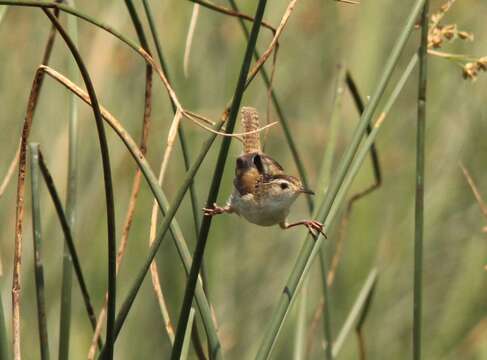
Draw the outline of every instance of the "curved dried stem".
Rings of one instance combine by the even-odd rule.
[[[183,61],[183,72],[185,77],[188,78],[189,74],[189,62],[192,45],[197,21],[199,14],[200,4],[194,4],[191,18],[186,39],[185,46]]]
[[[203,6],[210,9],[224,14],[253,22],[255,20],[252,16],[241,13],[228,8],[217,5],[205,0],[190,0],[190,1]],[[266,22],[262,20],[261,24],[263,28],[266,28],[271,31],[274,36],[277,30],[273,26]]]
[[[249,73],[246,82],[246,88],[256,75],[267,60],[271,54],[274,49],[278,46],[278,40],[287,23],[292,12],[298,0],[291,0],[280,22],[268,47],[263,54],[257,61],[252,68]]]
[[[273,122],[257,129],[250,131],[246,132],[234,133],[228,133],[220,131],[217,131],[207,126],[202,124],[198,119],[204,119],[205,122],[209,122],[214,124],[213,122],[194,113],[183,110],[182,113],[183,116],[193,121],[194,123],[208,131],[221,136],[228,137],[233,137],[242,142],[243,142],[243,136],[261,132],[277,124],[279,122]]]
[[[44,76],[42,72],[37,71],[33,83],[29,97],[26,115],[24,122],[19,148],[16,155],[17,160],[12,162],[6,177],[0,188],[0,197],[9,181],[9,173],[11,169],[15,167],[15,163],[18,161],[19,167],[17,191],[15,236],[14,255],[14,267],[12,285],[12,322],[13,356],[15,360],[20,360],[21,356],[20,343],[20,297],[21,289],[20,285],[22,244],[22,230],[23,224],[24,202],[26,163],[26,153],[27,141],[32,123],[32,119],[38,102],[40,91],[42,87]],[[56,33],[56,28],[52,24],[42,58],[42,64],[48,64],[51,55]],[[53,17],[59,16],[59,10],[55,9]]]
[[[21,287],[20,283],[21,273],[22,237],[24,214],[25,178],[26,174],[26,152],[27,142],[31,129],[33,116],[35,111],[43,76],[43,73],[38,71],[35,75],[29,98],[27,109],[22,132],[19,156],[19,167],[17,185],[16,218],[15,225],[15,236],[13,269],[12,292],[12,320],[13,358],[16,360],[21,360],[20,335],[20,303]]]
[[[119,135],[122,140],[130,149],[139,164],[139,160],[146,164],[144,156],[135,144],[133,140],[115,117],[102,106],[100,106],[101,115],[112,129]],[[83,100],[86,104],[91,105],[90,99],[85,91],[84,91],[64,76],[51,68],[44,66],[40,66],[39,71],[43,71],[59,82]],[[186,267],[191,262],[187,258],[189,255],[186,245],[183,240],[176,240],[176,242],[184,263]],[[208,314],[208,303],[203,293],[202,299],[197,294],[197,302],[200,309],[204,314]],[[203,316],[205,327],[210,327],[215,325],[211,322],[215,319],[211,319],[207,316]],[[175,232],[180,234],[180,229],[176,228]],[[151,183],[152,185],[152,173],[150,173]],[[218,348],[218,345],[214,345]],[[149,264],[147,266],[149,269]]]
[[[469,172],[461,162],[460,161],[459,165],[467,181],[482,212],[483,216],[487,219],[487,205],[484,201],[476,185]]]
[[[169,316],[165,299],[163,294],[156,261],[154,259],[150,266],[151,279],[156,297],[164,320],[166,331],[169,337],[171,344],[173,344],[175,335],[173,326]],[[161,165],[158,181],[158,185],[162,186],[169,160],[173,147],[180,121],[183,115],[179,110],[177,110],[170,128],[166,147]],[[151,218],[149,238],[149,246],[152,246],[156,238],[157,232],[158,206],[157,201],[154,200],[151,214]]]
[[[138,195],[140,191],[142,176],[141,170],[137,167],[133,180],[131,193],[129,199],[129,203],[122,229],[122,233],[116,259],[116,274],[117,276],[125,253],[128,242],[128,238],[135,212]],[[145,155],[147,151],[147,142],[149,133],[151,110],[152,112],[152,68],[147,65],[146,72],[145,104],[142,129],[142,133],[139,148],[140,146],[141,153]],[[88,354],[88,360],[93,360],[96,354],[96,349],[101,333],[106,316],[108,296],[107,292],[106,292],[103,306],[98,316],[95,330],[92,339]]]
[[[163,294],[156,261],[154,259],[150,266],[151,279],[156,297],[162,314],[164,319],[166,331],[167,331],[171,344],[173,344],[175,335],[173,326],[168,314],[166,302]],[[154,199],[151,216],[149,239],[149,247],[153,244],[156,238],[157,233],[158,205]],[[167,168],[167,164],[172,146],[168,138],[168,144],[162,161],[158,179],[158,185],[162,186],[163,181]],[[177,120],[178,124],[181,117],[180,112],[176,112],[174,124]]]

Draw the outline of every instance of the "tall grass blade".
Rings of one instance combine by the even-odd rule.
[[[31,185],[32,207],[33,248],[34,258],[35,281],[38,321],[38,328],[41,360],[50,360],[49,349],[46,312],[44,273],[42,259],[42,242],[41,215],[39,183],[39,144],[35,143],[31,143],[29,147],[31,158]]]
[[[187,326],[185,332],[182,348],[180,360],[185,360],[188,358],[189,350],[189,346],[191,339],[191,335],[193,328],[193,323],[195,315],[195,309],[191,307],[190,311]]]
[[[70,37],[55,17],[51,14],[49,10],[43,8],[44,12],[56,27],[72,54],[77,64],[91,99],[99,139],[102,161],[105,190],[108,236],[108,269],[107,273],[108,281],[108,300],[107,321],[106,344],[106,359],[111,360],[113,357],[114,337],[114,328],[116,305],[116,239],[115,216],[112,181],[110,166],[109,152],[102,118],[96,94],[88,72],[80,55],[75,45]]]
[[[346,73],[346,83],[349,90],[351,94],[356,108],[360,116],[362,115],[365,109],[365,105],[357,86],[350,72],[349,69]],[[377,148],[375,142],[370,150],[371,159],[372,163],[373,170],[376,183],[375,184],[375,188],[379,187],[382,182],[382,178],[380,165]],[[371,124],[369,123],[366,129],[367,134],[370,134],[372,130]]]
[[[159,59],[159,63],[163,71],[166,75],[169,81],[171,81],[171,76],[162,51],[162,48],[157,29],[154,19],[149,0],[143,0],[144,7],[153,39]],[[200,212],[200,207],[199,207],[194,186],[194,182],[191,182],[190,189],[190,195],[196,238],[197,238],[199,232],[200,224],[199,216]],[[183,127],[179,125],[178,130],[178,135],[181,146],[185,168],[187,170],[189,170],[191,163],[189,156],[189,152],[185,133]],[[203,266],[202,274],[205,288],[207,285],[207,276]],[[171,98],[171,103],[174,116],[176,112],[176,107]],[[207,295],[208,297],[208,292],[206,290]]]
[[[155,45],[159,61],[159,64],[166,76],[170,83],[171,79],[168,68],[163,55],[162,48],[152,10],[150,5],[149,0],[143,0],[144,9],[149,25],[153,41]],[[167,307],[163,299],[156,261],[151,265],[151,274],[155,292],[158,298],[162,316],[166,325],[166,327],[172,345],[174,342],[174,335],[171,322],[169,318]],[[200,224],[199,218],[200,208],[198,204],[194,182],[191,182],[190,189],[190,197],[195,235],[195,242],[198,235]],[[177,127],[177,133],[181,147],[185,169],[188,170],[190,166],[190,159],[185,132],[181,123]],[[205,359],[196,321],[194,323],[194,329],[192,333],[195,350],[200,359]],[[203,283],[203,288],[207,298],[209,299],[208,278],[205,265],[203,261],[201,271]],[[173,114],[176,116],[177,110],[175,104],[170,97]],[[154,201],[154,206],[157,204]]]
[[[359,348],[359,354],[360,360],[366,360],[366,354],[365,341],[362,330],[368,315],[371,306],[375,291],[377,282],[377,278],[373,286],[368,295],[357,322],[355,329],[357,335]]]
[[[71,230],[67,219],[53,179],[43,158],[41,150],[39,148],[39,162],[41,173],[43,177],[54,205],[65,239],[67,245],[72,259],[73,268],[79,284],[85,306],[93,331],[96,326],[96,319],[91,300],[86,284],[76,248],[71,234]]]
[[[22,131],[18,154],[18,162],[19,166],[17,186],[16,211],[14,254],[14,258],[12,282],[12,302],[13,358],[16,360],[21,360],[21,334],[20,327],[21,313],[20,309],[21,303],[21,267],[24,213],[25,207],[24,203],[26,164],[27,144],[35,111],[37,106],[44,79],[44,73],[36,72],[31,89]],[[56,34],[56,28],[52,25],[49,34],[44,51],[42,60],[42,64],[48,64],[52,51]],[[1,193],[8,182],[8,173],[0,190]],[[59,15],[59,11],[55,9],[53,17],[55,18]],[[16,164],[16,158],[12,163]]]
[[[184,330],[186,326],[198,276],[211,224],[211,217],[205,217],[202,223],[201,228],[193,258],[191,269],[185,291],[183,303],[176,333],[175,342],[171,356],[171,360],[177,360],[180,355]],[[244,91],[252,57],[261,25],[262,20],[267,0],[260,0],[257,6],[255,18],[243,60],[238,81],[230,109],[226,129],[226,133],[232,133],[234,129]],[[207,207],[211,207],[214,202],[216,201],[220,186],[223,172],[229,149],[231,138],[225,137],[222,142],[207,202]],[[221,358],[221,349],[211,349],[211,354],[210,358]]]
[[[307,234],[305,244],[302,249],[282,295],[277,308],[274,313],[266,335],[256,356],[256,359],[266,359],[269,357],[285,318],[296,293],[299,288],[303,278],[308,271],[311,263],[319,250],[323,239],[320,235],[313,243]],[[372,131],[358,153],[348,172],[345,171],[346,176],[334,196],[335,200],[328,209],[326,197],[321,207],[318,213],[317,220],[323,222],[326,229],[332,222],[344,198],[346,192],[370,148],[373,143],[388,110],[392,105],[405,83],[415,65],[417,60],[416,54],[411,60],[388,100],[379,119],[374,126]],[[368,123],[371,119],[367,117],[361,120],[365,119]]]
[[[306,324],[307,314],[308,291],[309,283],[308,278],[303,286],[303,291],[301,292],[301,296],[299,300],[299,304],[296,328],[294,338],[294,347],[293,360],[303,360],[305,353]]]
[[[78,166],[77,146],[78,144],[78,121],[77,100],[75,94],[69,94],[69,101],[68,140],[68,167],[67,180],[66,215],[74,239],[75,238],[76,220],[77,215],[76,210],[76,204],[77,200],[76,196],[77,190]],[[72,263],[68,247],[64,244],[62,269],[60,322],[59,333],[59,349],[58,356],[59,360],[68,359],[69,353],[71,313],[72,281]],[[77,18],[70,15],[67,19],[67,30],[75,45],[78,46],[78,39]],[[78,81],[79,75],[75,62],[71,57],[68,57],[68,75],[74,81]],[[76,9],[74,0],[69,0],[67,4]]]
[[[10,359],[9,350],[9,342],[7,333],[7,329],[5,316],[2,297],[0,295],[0,359]],[[1,262],[0,264],[0,291],[3,287],[3,275],[1,267]]]
[[[127,248],[129,235],[132,225],[142,181],[142,173],[139,167],[137,168],[134,175],[128,204],[122,228],[120,240],[118,247],[116,263],[116,274],[117,276]],[[147,63],[145,75],[144,108],[143,114],[140,144],[140,150],[145,155],[147,151],[147,144],[151,120],[152,104],[152,84],[153,70],[151,66]],[[88,352],[88,360],[94,359],[96,351],[96,345],[100,343],[99,339],[101,334],[103,324],[105,320],[107,312],[108,298],[105,293],[105,300],[98,316],[96,328],[92,338],[92,342]],[[136,11],[130,11],[131,16],[137,16]],[[145,38],[140,42],[146,43]],[[140,24],[136,18],[137,24]],[[72,93],[73,97],[76,94]]]
[[[336,81],[336,86],[332,114],[330,119],[328,141],[321,165],[319,180],[319,184],[317,188],[317,203],[321,204],[326,193],[326,189],[332,174],[332,170],[333,160],[336,149],[336,140],[338,136],[338,129],[344,89],[345,67],[339,66]],[[329,295],[329,288],[328,277],[329,269],[324,246],[320,252],[320,266],[322,278],[323,294],[324,303],[323,312],[323,332],[326,344],[331,344],[332,340],[331,317],[331,303]],[[325,358],[328,360],[332,359],[331,349],[328,345],[325,349]],[[313,218],[317,215],[314,212]]]
[[[427,72],[428,29],[429,21],[428,14],[429,0],[425,0],[421,20],[421,41],[419,49],[419,84],[417,108],[417,127],[416,162],[416,186],[415,219],[414,254],[414,283],[413,316],[413,360],[421,360],[422,307],[423,246],[424,218],[424,191],[425,161],[425,134],[426,112]]]
[[[118,120],[101,106],[103,117],[124,143],[144,175],[150,188],[158,203],[162,212],[166,215],[162,223],[155,243],[150,247],[148,256],[137,276],[126,298],[122,304],[116,322],[116,335],[117,337],[137,295],[146,274],[162,242],[167,231],[171,231],[177,249],[187,273],[189,273],[191,262],[191,256],[179,226],[174,217],[190,184],[201,165],[216,137],[216,133],[212,132],[208,139],[203,143],[202,148],[194,163],[189,170],[174,198],[173,205],[170,205],[162,190],[157,184],[157,179],[147,162],[142,152],[128,133],[120,124]],[[196,300],[201,313],[206,330],[213,348],[219,348],[219,343],[209,305],[200,283],[196,290]],[[68,79],[51,68],[41,65],[38,72],[42,71],[47,73],[77,95],[87,104],[92,105],[88,94]],[[219,130],[224,123],[223,119],[215,125],[214,130]]]
[[[368,300],[375,287],[377,281],[378,273],[377,269],[373,268],[370,272],[355,301],[341,329],[333,346],[333,358],[337,357],[348,335],[353,328],[355,324],[359,323],[363,313],[364,309],[368,303]],[[328,344],[329,347],[332,344]]]

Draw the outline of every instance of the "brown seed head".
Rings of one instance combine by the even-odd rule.
[[[476,63],[468,62],[470,63],[465,64],[464,68],[463,69],[463,77],[466,79],[476,80],[476,79],[478,72],[478,68]]]

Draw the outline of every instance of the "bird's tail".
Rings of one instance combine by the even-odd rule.
[[[242,117],[242,121],[244,132],[249,132],[257,130],[259,127],[259,118],[258,113],[256,109],[252,107],[242,107],[241,111]],[[260,136],[258,131],[254,133],[243,135],[244,153],[249,154],[247,153],[261,152]]]

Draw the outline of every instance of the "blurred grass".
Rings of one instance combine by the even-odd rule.
[[[487,287],[484,268],[487,243],[480,229],[486,224],[457,164],[461,159],[472,173],[483,195],[487,196],[486,156],[487,111],[484,105],[487,79],[482,73],[474,84],[463,80],[457,67],[443,60],[430,57],[426,163],[424,270],[424,358],[433,359],[460,354],[462,359],[484,359],[487,351],[485,342],[472,340],[471,330],[486,316],[485,298]],[[409,359],[411,339],[414,179],[414,129],[417,84],[409,82],[384,125],[378,140],[384,175],[382,188],[355,207],[334,286],[330,290],[333,329],[340,329],[370,267],[377,263],[381,275],[364,329],[369,358]],[[298,4],[282,37],[274,82],[313,188],[320,167],[314,154],[321,153],[327,142],[337,63],[348,63],[364,96],[368,96],[374,87],[411,1],[395,2],[380,0],[350,7],[330,1]],[[206,252],[211,297],[220,326],[219,333],[227,359],[245,359],[256,351],[263,330],[300,248],[298,232],[252,226],[234,215],[215,219]],[[188,107],[216,119],[234,88],[245,40],[237,20],[201,8],[193,45],[189,79],[184,78],[182,64],[184,41],[193,5],[189,2],[152,2],[156,23],[177,94]],[[10,8],[0,24],[0,46],[12,50],[0,52],[0,105],[2,109],[0,140],[0,176],[4,175],[16,148],[32,79],[49,30],[49,23],[40,10]],[[108,35],[90,25],[79,22],[79,44],[101,101],[120,119],[134,138],[139,136],[145,76],[141,59]],[[90,108],[80,104],[79,154],[78,249],[95,310],[101,307],[106,286],[106,224],[99,200],[102,195],[101,165],[95,151],[96,137]],[[66,190],[68,92],[47,80],[36,113],[41,114],[30,138],[41,143],[62,195]],[[165,335],[149,280],[145,282],[116,344],[116,358],[129,359],[169,352],[170,344]],[[48,330],[52,350],[57,348],[62,237],[52,207],[43,208],[44,254]],[[147,238],[152,197],[147,185],[143,183],[125,261],[120,271],[119,292],[123,299],[147,252]],[[10,325],[10,289],[15,189],[13,182],[0,200],[0,254],[5,275],[0,288],[7,321]],[[458,2],[447,16],[448,22],[455,22],[478,36],[476,42],[451,46],[455,49],[478,55],[487,55],[487,29],[482,14],[487,13],[485,2]],[[167,293],[171,319],[178,316],[184,288],[184,272],[171,241],[164,241],[158,256],[161,278]],[[117,225],[121,223],[127,206],[134,166],[127,152],[112,133],[108,133],[115,187]],[[22,346],[38,350],[38,340],[32,331],[36,328],[35,289],[31,246],[24,246]],[[159,164],[172,112],[161,83],[154,82],[153,126],[149,140],[148,162]],[[137,38],[123,3],[115,0],[77,4],[81,10],[109,24],[133,40]],[[81,298],[73,294],[71,359],[84,359],[92,335]],[[281,128],[271,129],[266,148],[291,174],[298,174]],[[336,140],[339,158],[355,126],[356,113],[350,96],[344,95],[341,128]],[[200,204],[206,197],[216,156],[215,146],[194,181]],[[169,195],[175,192],[184,173],[181,150],[175,146],[174,161],[169,165],[164,191]],[[273,355],[277,359],[291,357],[296,317],[288,318]],[[242,103],[255,106],[263,113],[267,102],[265,85],[256,77]],[[308,319],[322,293],[318,265],[310,272]],[[183,120],[190,152],[194,156],[208,135]],[[194,237],[191,203],[187,197],[177,217],[186,237]],[[67,73],[66,51],[62,42],[55,42],[51,63],[55,69]],[[275,0],[266,10],[265,19],[276,25],[287,3]],[[350,193],[372,183],[372,169],[367,165],[359,172]],[[232,190],[233,165],[230,161],[223,176],[220,204]],[[349,336],[339,358],[355,359],[358,352],[355,337]],[[299,199],[291,212],[291,219],[297,219],[308,210],[304,199]],[[257,47],[262,51],[271,37],[262,31]],[[31,244],[29,212],[25,224],[25,244]],[[238,2],[242,12],[253,13],[254,4]],[[419,37],[418,31],[409,42],[407,52],[414,51]],[[230,150],[233,157],[241,152],[240,145],[235,141]],[[24,359],[38,359],[39,353],[24,351]],[[311,355],[315,359],[323,354],[317,343]],[[394,81],[409,59],[403,56]],[[49,203],[46,192],[41,192],[41,204]],[[435,9],[443,2],[432,0],[431,9]]]

